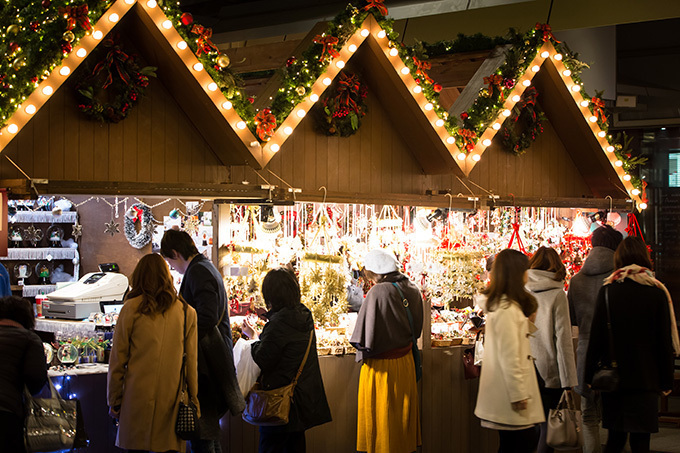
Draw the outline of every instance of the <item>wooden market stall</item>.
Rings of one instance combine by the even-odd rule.
[[[16,196],[55,194],[75,196],[84,201],[86,196],[140,196],[151,205],[168,197],[220,200],[237,204],[286,203],[305,201],[409,206],[442,207],[470,210],[503,205],[633,209],[632,198],[640,202],[602,135],[601,120],[590,121],[591,114],[565,70],[551,42],[545,41],[526,72],[518,75],[517,84],[508,89],[502,111],[512,109],[530,84],[540,92],[538,103],[545,113],[544,130],[522,156],[503,151],[491,122],[479,130],[471,149],[464,148],[456,118],[477,102],[484,79],[503,63],[496,53],[476,66],[475,75],[466,63],[457,78],[455,62],[444,71],[457,87],[467,85],[448,112],[450,120],[443,122],[430,98],[416,88],[415,74],[384,37],[383,24],[369,13],[316,80],[309,82],[308,89],[318,97],[342,71],[360,73],[367,87],[367,113],[356,133],[346,138],[321,134],[315,121],[322,104],[304,95],[264,141],[247,126],[254,120],[239,117],[225,93],[211,87],[211,76],[202,68],[193,50],[177,50],[182,37],[172,28],[165,28],[162,8],[120,0],[111,6],[123,17],[116,25],[96,23],[96,27],[120,33],[130,50],[139,53],[146,64],[157,67],[158,77],[150,82],[146,94],[123,122],[98,124],[80,115],[74,87],[81,70],[75,65],[71,76],[44,80],[56,88],[50,98],[28,97],[40,108],[29,118],[20,109],[1,135],[0,181]],[[495,451],[495,438],[484,434],[473,414],[477,382],[462,379],[461,347],[431,348],[429,320],[427,316],[422,345],[424,372],[421,388],[423,451]],[[308,452],[353,452],[356,435],[356,400],[359,366],[351,355],[321,357],[321,365],[334,422],[309,431]],[[80,215],[84,233],[83,268],[88,273],[104,257],[122,260],[130,271],[136,258],[150,251],[149,245],[132,254],[120,236],[104,234],[102,223],[112,217],[112,207],[88,204]],[[256,451],[257,429],[232,416],[223,420],[223,443],[228,451]],[[97,45],[89,35],[82,44],[90,51]],[[219,208],[213,208],[214,219],[220,218]]]

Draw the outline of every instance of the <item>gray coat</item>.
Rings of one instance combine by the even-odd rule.
[[[604,279],[614,271],[614,265],[613,261],[614,251],[606,247],[597,246],[591,250],[581,270],[571,279],[568,294],[572,322],[579,327],[579,334],[577,350],[577,363],[578,383],[577,392],[583,395],[589,393],[584,384],[585,361],[588,345],[592,320],[598,293],[603,284]]]
[[[571,334],[571,322],[566,294],[563,289],[563,282],[554,280],[555,273],[543,270],[531,269],[528,272],[528,282],[526,287],[536,298],[538,302],[538,308],[535,323],[538,330],[530,339],[532,354],[536,360],[535,364],[547,388],[566,388],[576,386],[577,382],[576,365]]]

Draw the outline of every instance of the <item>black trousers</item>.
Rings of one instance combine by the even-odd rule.
[[[260,433],[258,453],[306,453],[305,431],[288,432],[263,432],[261,429]]]
[[[537,444],[539,435],[536,426],[522,430],[499,430],[500,443],[498,453],[531,453],[535,451]]]
[[[13,413],[5,411],[0,411],[0,444],[4,451],[21,453],[25,453],[23,431],[23,420]]]

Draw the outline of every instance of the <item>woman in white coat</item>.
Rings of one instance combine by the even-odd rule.
[[[566,270],[557,252],[552,248],[540,247],[529,261],[528,281],[526,287],[538,301],[538,307],[535,323],[538,330],[530,339],[532,354],[536,359],[535,364],[540,377],[539,386],[544,408],[544,413],[547,417],[550,409],[556,408],[563,392],[577,385],[577,375],[571,331],[571,324],[568,301],[564,288],[564,281]],[[546,445],[547,423],[541,423],[538,453],[552,453],[553,449]]]
[[[524,289],[529,258],[517,250],[505,249],[496,256],[491,273],[490,286],[483,292],[487,297],[483,307],[486,313],[484,353],[475,415],[481,419],[481,426],[498,430],[500,441],[499,452],[532,452],[536,448],[538,435],[535,425],[545,420],[529,339],[536,329],[530,318],[534,316],[537,308],[536,299]]]

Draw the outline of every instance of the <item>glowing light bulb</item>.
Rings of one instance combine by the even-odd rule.
[[[576,92],[580,91],[581,87],[580,85],[576,84],[571,87],[571,91]]]
[[[540,66],[538,65],[534,65],[534,67],[533,65],[531,69],[532,71],[533,72],[538,72],[540,70]]]
[[[319,96],[315,93],[314,93],[310,95],[310,101],[315,102],[317,102],[319,100]]]
[[[110,22],[117,23],[120,18],[118,14],[114,13],[112,13],[108,18]]]
[[[280,146],[277,144],[272,144],[270,147],[271,151],[275,153],[279,151],[280,150]]]
[[[29,104],[24,109],[26,113],[30,115],[34,114],[37,110],[34,104]]]
[[[635,188],[634,189],[633,188],[631,192],[634,196],[638,196],[641,193],[639,189]]]
[[[332,81],[331,78],[327,77],[325,78],[324,78],[322,82],[325,86],[329,86],[330,85]]]
[[[457,155],[458,160],[462,160],[461,161],[466,159],[466,154],[462,152]]]
[[[622,167],[623,163],[621,160],[616,160],[614,164],[618,167]]]
[[[606,136],[606,132],[604,131],[600,131],[597,133],[598,137],[603,138]]]
[[[405,75],[409,74],[410,70],[409,68],[405,66],[405,67],[402,68],[401,71],[402,74]]]
[[[416,85],[413,89],[414,93],[421,93],[422,91],[422,87],[420,85]]]
[[[187,49],[188,46],[186,42],[182,40],[183,41],[179,41],[176,45],[180,50],[184,50]]]
[[[360,33],[362,37],[367,37],[370,33],[368,29],[362,29]]]
[[[528,87],[531,85],[531,81],[527,79],[522,82],[523,86]]]
[[[42,93],[47,96],[53,94],[53,88],[50,86],[48,85],[42,88]]]
[[[217,90],[218,89],[218,85],[214,82],[211,82],[208,86],[208,90],[212,91],[213,92]]]
[[[509,109],[505,109],[502,114],[506,117],[509,117],[511,115],[511,111]]]
[[[380,39],[382,39],[386,37],[386,33],[385,30],[381,30],[377,33],[377,37]]]
[[[589,102],[588,100],[585,100],[581,101],[580,105],[583,107],[587,107],[589,106]]]
[[[643,210],[647,208],[647,203],[643,202],[638,205],[638,206]]]
[[[154,8],[158,5],[157,4],[156,0],[148,0],[147,3],[146,3],[149,8]]]
[[[511,98],[513,102],[518,102],[520,101],[520,97],[519,95],[515,95]]]
[[[341,60],[339,60],[335,63],[336,65],[339,69],[340,69],[344,68],[345,64],[345,62]]]
[[[474,160],[476,162],[480,161],[481,157],[479,154],[473,154],[472,156],[472,160]]]
[[[501,124],[497,122],[493,124],[492,128],[495,130],[499,130],[501,128]]]
[[[488,139],[484,139],[482,143],[485,147],[487,147],[491,145],[491,140],[487,138]]]
[[[284,128],[284,133],[287,135],[291,135],[293,132],[293,128],[289,126],[288,126]]]
[[[173,27],[172,22],[170,20],[166,20],[162,23],[162,27],[165,29],[169,29]]]
[[[557,54],[554,55],[553,58],[558,61],[561,61],[563,57],[562,54],[557,53]]]
[[[447,136],[446,142],[451,145],[453,145],[455,142],[455,138],[451,136],[449,136],[448,138]]]
[[[626,173],[623,177],[624,180],[626,181],[630,181],[631,179],[631,175],[627,174]]]
[[[257,141],[251,141],[250,143],[250,147],[254,147],[253,148],[258,146],[259,144],[259,142]]]
[[[567,69],[562,73],[564,77],[569,77],[571,75],[571,71],[568,69]]]
[[[136,0],[125,0],[125,3],[129,5],[134,4]]]
[[[394,48],[391,48],[389,54],[394,57],[398,56],[399,52],[398,53],[398,49]]]
[[[227,100],[222,105],[222,107],[226,110],[230,110],[232,108],[232,104],[231,102]]]
[[[546,58],[548,58],[550,55],[551,54],[547,51],[545,51],[541,53],[541,57]]]
[[[7,126],[7,131],[12,134],[16,134],[18,131],[18,126],[15,124],[11,124]]]
[[[92,35],[95,40],[99,40],[103,38],[103,32],[99,30],[95,30]]]
[[[64,67],[60,68],[59,73],[60,75],[65,76],[69,75],[70,73],[71,72],[69,67],[67,66],[62,66]]]
[[[239,121],[236,125],[237,128],[241,130],[245,129],[247,126],[245,122],[243,121]]]
[[[349,51],[353,53],[354,52],[357,50],[357,46],[355,44],[351,44],[348,48]]]
[[[202,63],[198,62],[193,65],[193,69],[196,71],[200,71],[203,70],[203,66]]]
[[[76,55],[81,58],[84,58],[87,54],[87,50],[83,48],[79,48],[76,52]]]
[[[598,118],[596,118],[598,117],[597,116],[593,116],[595,115],[589,117],[589,121],[593,123],[596,123]]]
[[[425,110],[429,111],[433,109],[433,105],[432,103],[428,103],[424,105]]]
[[[606,151],[609,152],[614,152],[615,149],[614,146],[609,145],[609,146],[606,147]]]
[[[299,109],[296,113],[299,118],[303,118],[306,114],[306,111],[303,109]]]
[[[443,119],[440,118],[435,121],[435,125],[438,127],[440,127],[444,126],[445,123]]]

